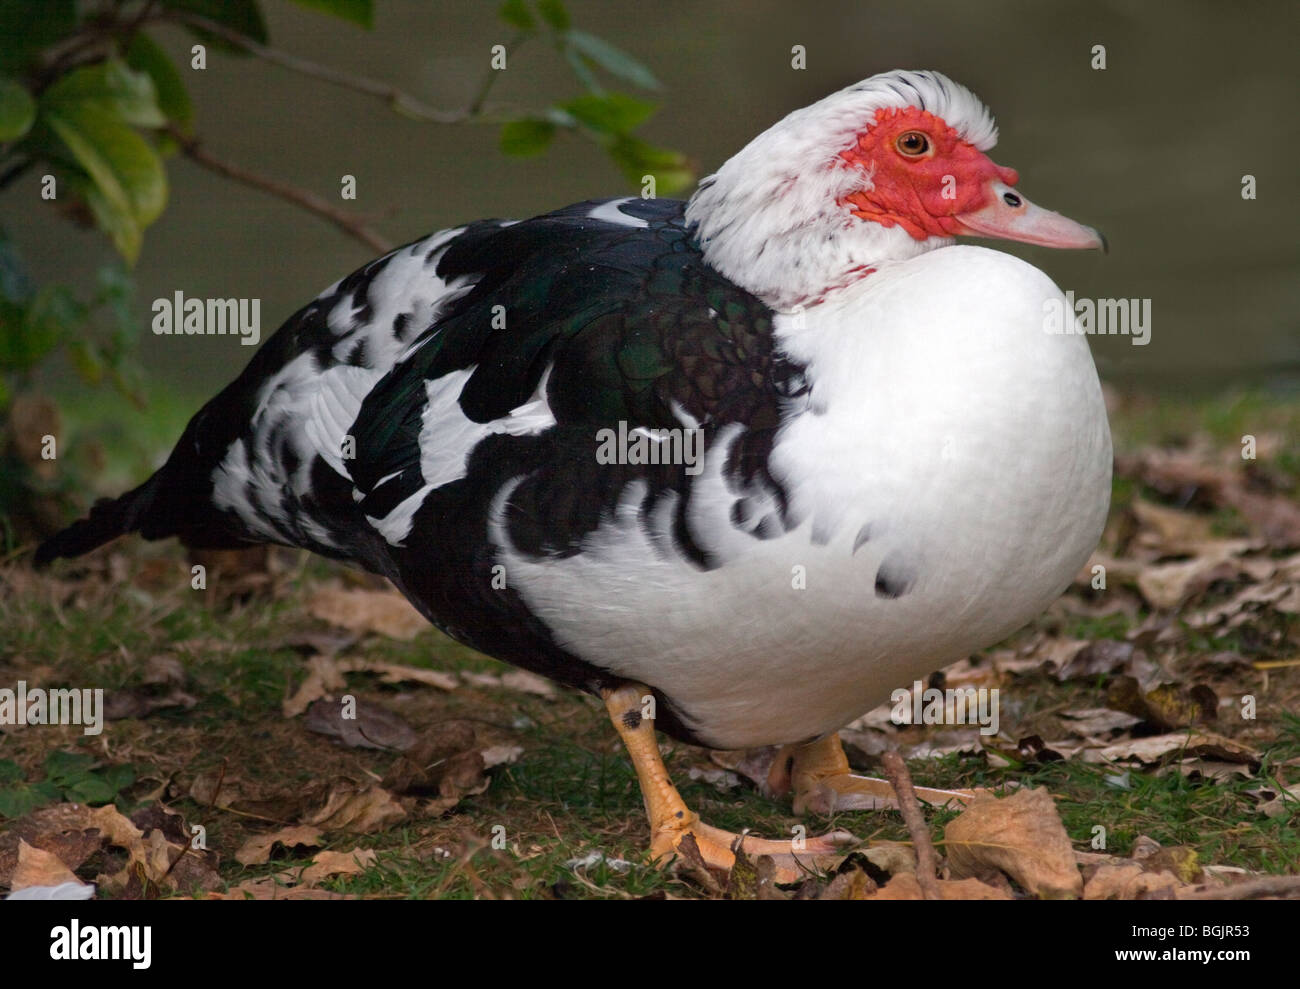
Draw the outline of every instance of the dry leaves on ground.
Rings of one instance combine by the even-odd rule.
[[[318,884],[327,878],[360,874],[377,863],[377,853],[372,849],[355,848],[346,852],[324,851],[316,853],[308,863],[291,867],[269,876],[246,880],[223,891],[212,890],[206,894],[208,899],[239,900],[313,899],[353,899],[350,895],[319,889]]]
[[[977,878],[991,870],[1001,871],[1031,895],[1049,899],[1072,898],[1081,895],[1083,882],[1075,863],[1073,847],[1050,795],[1044,789],[1026,789],[1001,799],[988,796],[978,797],[945,828],[944,847],[951,875],[956,879]]]
[[[456,689],[460,682],[453,674],[362,658],[341,659],[331,655],[320,654],[309,657],[307,661],[308,674],[293,694],[284,701],[282,711],[285,717],[292,718],[304,712],[314,702],[321,699],[332,700],[347,691],[346,673],[354,672],[378,674],[385,683],[413,682],[448,691]]]
[[[246,866],[265,863],[269,861],[275,846],[278,845],[291,854],[296,848],[303,847],[314,848],[321,844],[323,832],[319,827],[300,825],[281,829],[267,834],[253,836],[245,841],[235,854],[236,861]]]
[[[1130,857],[1074,851],[1051,795],[1042,789],[1028,789],[1000,798],[982,794],[946,827],[941,847],[946,856],[934,887],[942,899],[1242,899],[1263,896],[1300,899],[1300,877],[1256,877],[1242,869],[1202,865],[1196,850],[1186,846],[1164,847],[1147,836],[1138,837]],[[752,861],[741,853],[728,875],[707,868],[689,840],[682,845],[678,871],[714,894],[734,899],[925,900],[916,854],[910,842],[874,842],[843,857],[827,876],[811,876],[796,887],[776,885],[776,866],[767,855]]]
[[[373,633],[407,642],[430,627],[428,621],[396,590],[321,588],[307,601],[307,609],[311,615],[334,626],[358,633]]]
[[[404,751],[415,745],[418,737],[416,731],[400,716],[383,706],[361,698],[352,698],[343,704],[322,699],[314,702],[308,707],[303,725],[307,730],[333,738],[346,746],[391,751]]]
[[[33,886],[48,886],[66,882],[85,882],[77,873],[89,864],[98,863],[101,870],[92,879],[105,896],[135,899],[213,887],[219,883],[215,854],[192,845],[190,832],[181,816],[153,803],[127,818],[111,805],[95,808],[65,803],[39,809],[19,820],[0,838],[0,885],[16,890]]]
[[[366,833],[384,830],[407,817],[407,811],[392,793],[373,783],[361,783],[342,776],[320,781],[303,788],[279,789],[265,786],[217,771],[200,773],[189,784],[178,788],[177,796],[188,795],[202,806],[213,807],[273,823],[288,824],[293,822],[315,826],[324,831],[344,831]]]

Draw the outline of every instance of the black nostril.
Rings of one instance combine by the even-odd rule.
[[[1011,192],[1003,193],[1003,201],[1009,206],[1014,207],[1018,207],[1022,205],[1022,200],[1018,196]]]

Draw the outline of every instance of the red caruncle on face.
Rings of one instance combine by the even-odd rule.
[[[877,111],[874,125],[839,155],[844,167],[861,169],[870,178],[861,190],[851,193],[840,202],[857,217],[889,227],[897,224],[918,240],[933,236],[953,236],[964,231],[955,217],[981,209],[992,199],[992,183],[999,180],[1009,186],[1017,184],[1018,175],[1014,169],[997,166],[988,156],[963,139],[945,121],[926,111],[912,107]]]

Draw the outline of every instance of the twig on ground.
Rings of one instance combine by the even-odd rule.
[[[1275,896],[1290,899],[1300,899],[1300,876],[1268,876],[1218,888],[1195,887],[1178,890],[1175,895],[1179,900],[1241,900]]]
[[[917,881],[926,900],[939,900],[943,898],[937,879],[937,856],[908,771],[904,761],[896,750],[889,750],[882,755],[883,769],[897,796],[900,810],[911,835],[917,858]]]

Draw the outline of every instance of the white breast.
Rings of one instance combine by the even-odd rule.
[[[1099,385],[1085,338],[1045,332],[1043,303],[1062,294],[1041,271],[1006,254],[960,245],[888,266],[802,315],[777,319],[780,346],[807,368],[811,391],[791,413],[773,451],[771,470],[786,489],[797,528],[764,542],[734,528],[728,517],[736,496],[720,473],[732,434],[713,444],[691,496],[689,515],[723,565],[703,572],[652,544],[636,518],[637,491],[576,557],[533,561],[505,550],[510,582],[567,647],[586,660],[664,691],[703,738],[722,748],[794,741],[834,730],[888,697],[892,689],[1000,639],[1038,614],[1063,590],[1094,548],[1104,523],[1110,491],[1111,444]]]

